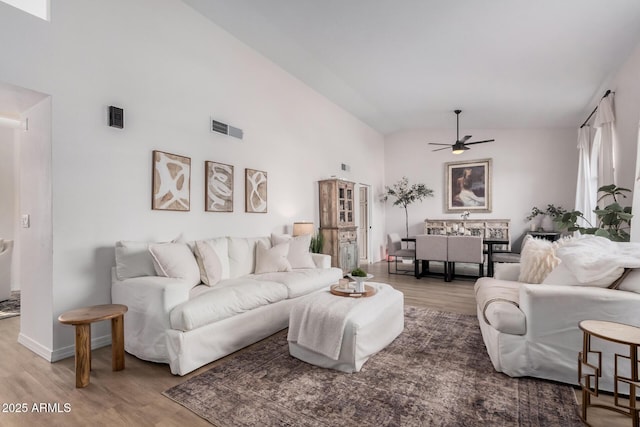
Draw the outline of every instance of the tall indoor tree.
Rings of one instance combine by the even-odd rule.
[[[433,197],[434,191],[421,183],[409,185],[408,178],[405,176],[392,186],[385,186],[385,193],[382,200],[387,201],[390,197],[393,201],[393,205],[403,207],[405,211],[405,223],[406,237],[409,238],[408,225],[408,206],[414,202],[421,201],[427,197]]]

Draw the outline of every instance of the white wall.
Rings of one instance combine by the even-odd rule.
[[[424,229],[423,221],[427,218],[459,218],[459,214],[446,214],[444,207],[445,179],[445,163],[450,162],[491,158],[493,162],[493,208],[491,213],[471,214],[470,219],[479,218],[511,219],[512,242],[529,227],[525,219],[534,205],[544,209],[550,203],[569,209],[574,207],[577,172],[577,131],[561,129],[518,130],[510,129],[465,129],[463,134],[473,134],[473,140],[495,139],[495,142],[476,145],[461,155],[453,155],[450,149],[432,152],[436,146],[427,145],[428,142],[448,143],[455,140],[455,129],[440,130],[423,130],[398,133],[390,136],[385,140],[386,166],[385,180],[387,184],[393,184],[406,175],[411,183],[422,182],[435,191],[435,196],[409,206],[409,234],[422,234]],[[386,214],[386,230],[404,235],[405,222],[403,209],[388,202]]]
[[[15,238],[18,204],[18,196],[17,185],[18,181],[16,163],[16,159],[18,154],[16,140],[16,130],[11,128],[0,126],[0,238],[7,240],[14,240],[14,248],[12,257],[11,274],[10,280],[11,286],[11,290],[19,290],[19,279],[18,262],[19,258],[16,254],[17,242]]]
[[[51,23],[40,22],[0,3],[0,37],[13,40],[4,53],[0,81],[5,81],[52,95],[53,163],[53,306],[39,317],[40,328],[52,333],[52,359],[73,354],[73,328],[61,326],[55,320],[60,313],[74,307],[110,302],[110,269],[113,264],[113,245],[116,240],[167,240],[183,232],[187,239],[225,235],[266,235],[273,231],[282,231],[296,219],[318,219],[318,180],[334,175],[369,184],[379,193],[383,188],[383,137],[286,73],[177,0],[115,0],[96,2],[72,0],[52,3]],[[191,212],[151,211],[151,151],[156,149],[192,157]],[[225,214],[207,213],[203,211],[205,159],[235,165],[235,212]],[[268,214],[244,214],[244,168],[268,171]],[[208,132],[209,116],[244,129],[244,141]],[[125,108],[125,130],[107,127],[107,108],[110,104]],[[374,209],[374,247],[382,246],[384,207],[378,203]],[[99,324],[94,330],[95,339],[109,335],[108,325]],[[351,164],[351,173],[339,174],[340,162]],[[32,337],[35,341],[47,341],[47,337]]]
[[[638,125],[640,118],[640,46],[639,44],[630,57],[618,72],[613,82],[609,87],[616,92],[615,97],[616,128],[620,149],[616,155],[618,174],[618,185],[624,187],[633,189],[633,201],[625,200],[622,205],[632,204],[635,217],[632,221],[631,240],[636,242],[640,241],[640,228],[639,224],[640,210],[640,186],[638,182],[640,174],[636,169],[640,161],[638,146]]]
[[[19,262],[19,274],[21,290],[21,328],[18,340],[45,358],[49,357],[53,347],[53,329],[49,327],[53,314],[54,287],[52,277],[52,190],[51,175],[52,171],[51,156],[51,100],[48,98],[23,113],[21,119],[29,122],[28,131],[18,131],[19,163],[19,213],[30,215],[30,228],[18,228],[16,252]]]
[[[14,224],[16,204],[16,180],[14,163],[15,151],[15,146],[14,129],[0,126],[0,238],[11,240],[14,238]]]

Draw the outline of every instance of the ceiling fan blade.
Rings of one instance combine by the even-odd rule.
[[[427,143],[430,145],[442,145],[451,146],[451,144],[445,143]]]
[[[465,143],[465,145],[470,145],[484,143],[496,141],[493,139],[488,140],[478,141]]]
[[[460,142],[464,143],[472,137],[472,135],[467,135],[463,137],[461,141],[460,139]]]
[[[447,147],[440,148],[438,149],[432,150],[432,152],[446,150],[446,149],[450,149],[450,145]]]

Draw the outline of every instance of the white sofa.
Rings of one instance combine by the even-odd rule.
[[[583,344],[583,334],[578,325],[580,321],[590,319],[610,321],[640,326],[640,270],[634,269],[613,289],[594,284],[586,286],[579,282],[559,284],[535,284],[518,282],[521,264],[497,264],[494,278],[480,278],[475,285],[478,318],[483,338],[490,358],[495,369],[513,377],[528,376],[541,378],[578,385],[578,356]],[[628,347],[593,338],[591,348],[602,351],[603,374],[600,380],[600,390],[613,391],[614,353],[628,355]],[[561,263],[551,271],[554,275],[549,274],[544,281],[551,283],[560,283],[559,274],[566,274],[566,267]],[[564,248],[564,254],[569,253],[572,249]]]
[[[125,350],[141,359],[169,364],[172,374],[184,375],[206,364],[262,339],[288,326],[290,310],[299,297],[324,289],[342,277],[342,270],[330,267],[330,255],[309,254],[313,268],[304,268],[255,274],[257,247],[272,248],[271,239],[267,237],[247,238],[223,237],[206,241],[215,250],[222,271],[221,280],[210,286],[182,278],[160,277],[147,243],[119,242],[116,246],[116,265],[112,273],[112,302],[129,306],[125,318]]]

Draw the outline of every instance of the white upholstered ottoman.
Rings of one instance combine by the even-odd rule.
[[[349,373],[358,372],[362,366],[370,357],[390,344],[404,330],[404,305],[403,294],[386,284],[369,282],[368,285],[377,288],[377,293],[371,297],[355,298],[336,296],[327,291],[317,292],[302,298],[292,309],[290,317],[288,334],[289,350],[292,356],[311,364],[325,368],[330,368]]]

